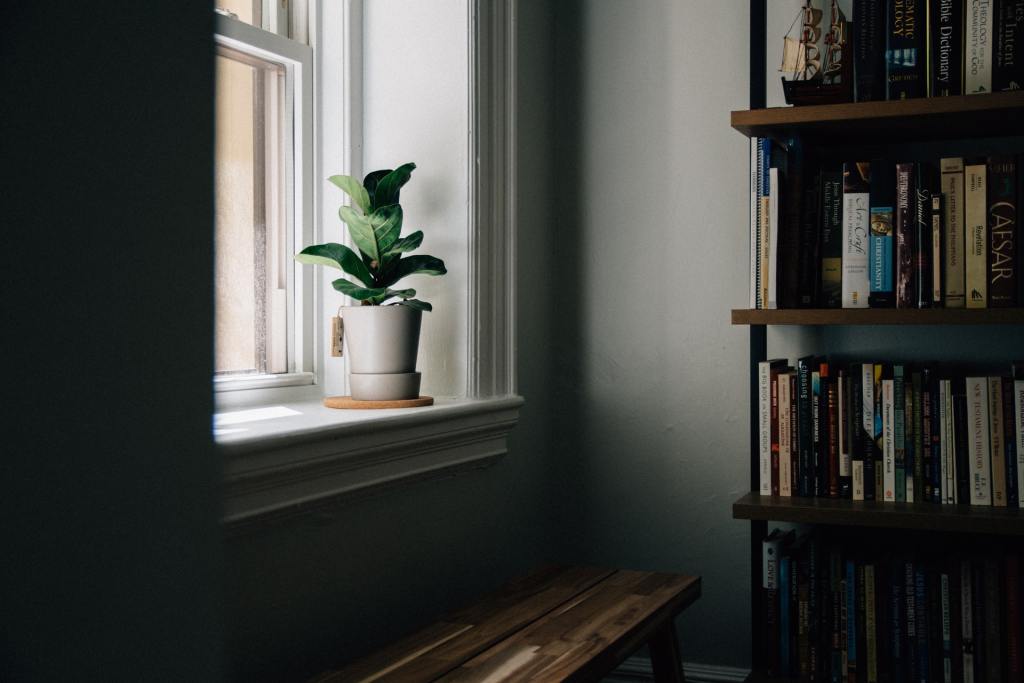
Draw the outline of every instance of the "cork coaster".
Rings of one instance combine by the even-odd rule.
[[[394,400],[372,401],[356,400],[348,396],[333,396],[323,398],[323,405],[329,408],[342,409],[383,409],[408,408],[428,406],[434,404],[434,398],[429,396],[421,396],[414,399]]]

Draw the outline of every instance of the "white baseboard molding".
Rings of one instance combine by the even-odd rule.
[[[743,683],[751,673],[749,669],[692,662],[684,662],[683,667],[687,683]],[[649,658],[642,656],[633,656],[622,663],[605,681],[617,683],[629,683],[641,681],[653,681],[653,672]]]

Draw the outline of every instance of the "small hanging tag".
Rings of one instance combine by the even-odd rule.
[[[331,332],[331,357],[343,357],[343,345],[344,325],[341,317],[336,315],[332,317]]]

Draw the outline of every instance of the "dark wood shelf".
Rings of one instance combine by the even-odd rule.
[[[732,325],[1024,325],[1024,308],[963,309],[868,309],[732,309],[731,319]]]
[[[731,112],[731,126],[749,137],[754,136],[780,138],[799,132],[804,135],[825,135],[839,132],[847,139],[870,136],[875,141],[914,139],[951,139],[1024,135],[1024,90],[984,94],[888,101],[770,108]]]
[[[733,504],[733,518],[738,519],[851,526],[1019,536],[1024,536],[1024,510],[1016,508],[1003,508],[961,505],[943,505],[927,503],[901,503],[870,501],[855,501],[844,499],[765,496],[748,493]]]

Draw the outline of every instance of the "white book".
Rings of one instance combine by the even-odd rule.
[[[779,495],[784,496],[792,496],[792,470],[791,455],[792,451],[791,438],[791,401],[790,390],[791,386],[789,373],[779,373],[778,378],[778,420],[779,442]]]
[[[939,462],[940,502],[944,504],[950,502],[947,498],[949,491],[949,486],[947,482],[949,472],[948,453],[950,446],[950,441],[948,425],[949,415],[947,408],[947,399],[949,388],[949,380],[939,380],[939,387],[938,405],[939,415],[940,455]]]
[[[1018,493],[1019,507],[1024,508],[1024,379],[1014,380],[1014,416],[1016,443],[1016,452]]]
[[[989,432],[987,377],[967,377],[966,383],[968,446],[968,461],[970,465],[971,498],[970,503],[974,505],[992,505],[991,476],[991,464]]]
[[[768,231],[769,235],[768,244],[767,272],[765,276],[767,280],[767,299],[766,308],[773,309],[778,308],[777,301],[777,287],[778,273],[777,266],[778,258],[779,194],[780,190],[778,168],[770,168],[769,173],[769,188]]]
[[[865,362],[862,366],[862,374],[860,380],[862,384],[862,429],[866,438],[873,438],[874,430],[874,375],[873,364]],[[864,500],[865,492],[864,460],[853,460],[853,467],[852,496],[853,500]]]
[[[771,415],[770,392],[771,361],[761,361],[758,365],[758,398],[759,420],[759,465],[760,479],[759,494],[764,495],[771,495]]]
[[[843,217],[842,290],[842,308],[868,308],[869,276],[867,250],[870,218],[869,209],[869,189],[868,178],[861,175],[861,170],[869,174],[869,164],[844,164]]]
[[[992,85],[992,47],[994,32],[994,19],[995,11],[992,0],[966,0],[965,5],[964,30],[964,64],[965,94],[991,93]]]
[[[755,310],[758,306],[758,299],[757,294],[759,286],[758,280],[760,251],[759,247],[760,243],[759,223],[758,178],[759,165],[758,160],[758,138],[751,136],[750,141],[750,286],[749,308]]]
[[[965,238],[966,242],[965,261],[965,287],[967,308],[985,308],[987,304],[987,254],[988,250],[987,223],[986,168],[985,164],[972,164],[965,167]]]
[[[964,232],[964,167],[963,158],[957,157],[940,159],[941,183],[944,205],[943,210],[945,221],[945,234],[944,307],[949,308],[961,308],[965,307]]]
[[[895,490],[896,483],[895,472],[895,452],[894,433],[895,429],[894,402],[894,394],[893,379],[883,379],[881,383],[882,397],[881,405],[882,409],[883,481],[883,501],[896,501]]]
[[[1006,462],[1003,441],[1004,436],[1003,425],[1002,378],[998,376],[988,377],[988,397],[989,431],[991,462],[991,473],[992,503],[994,507],[1007,507],[1007,497]]]

